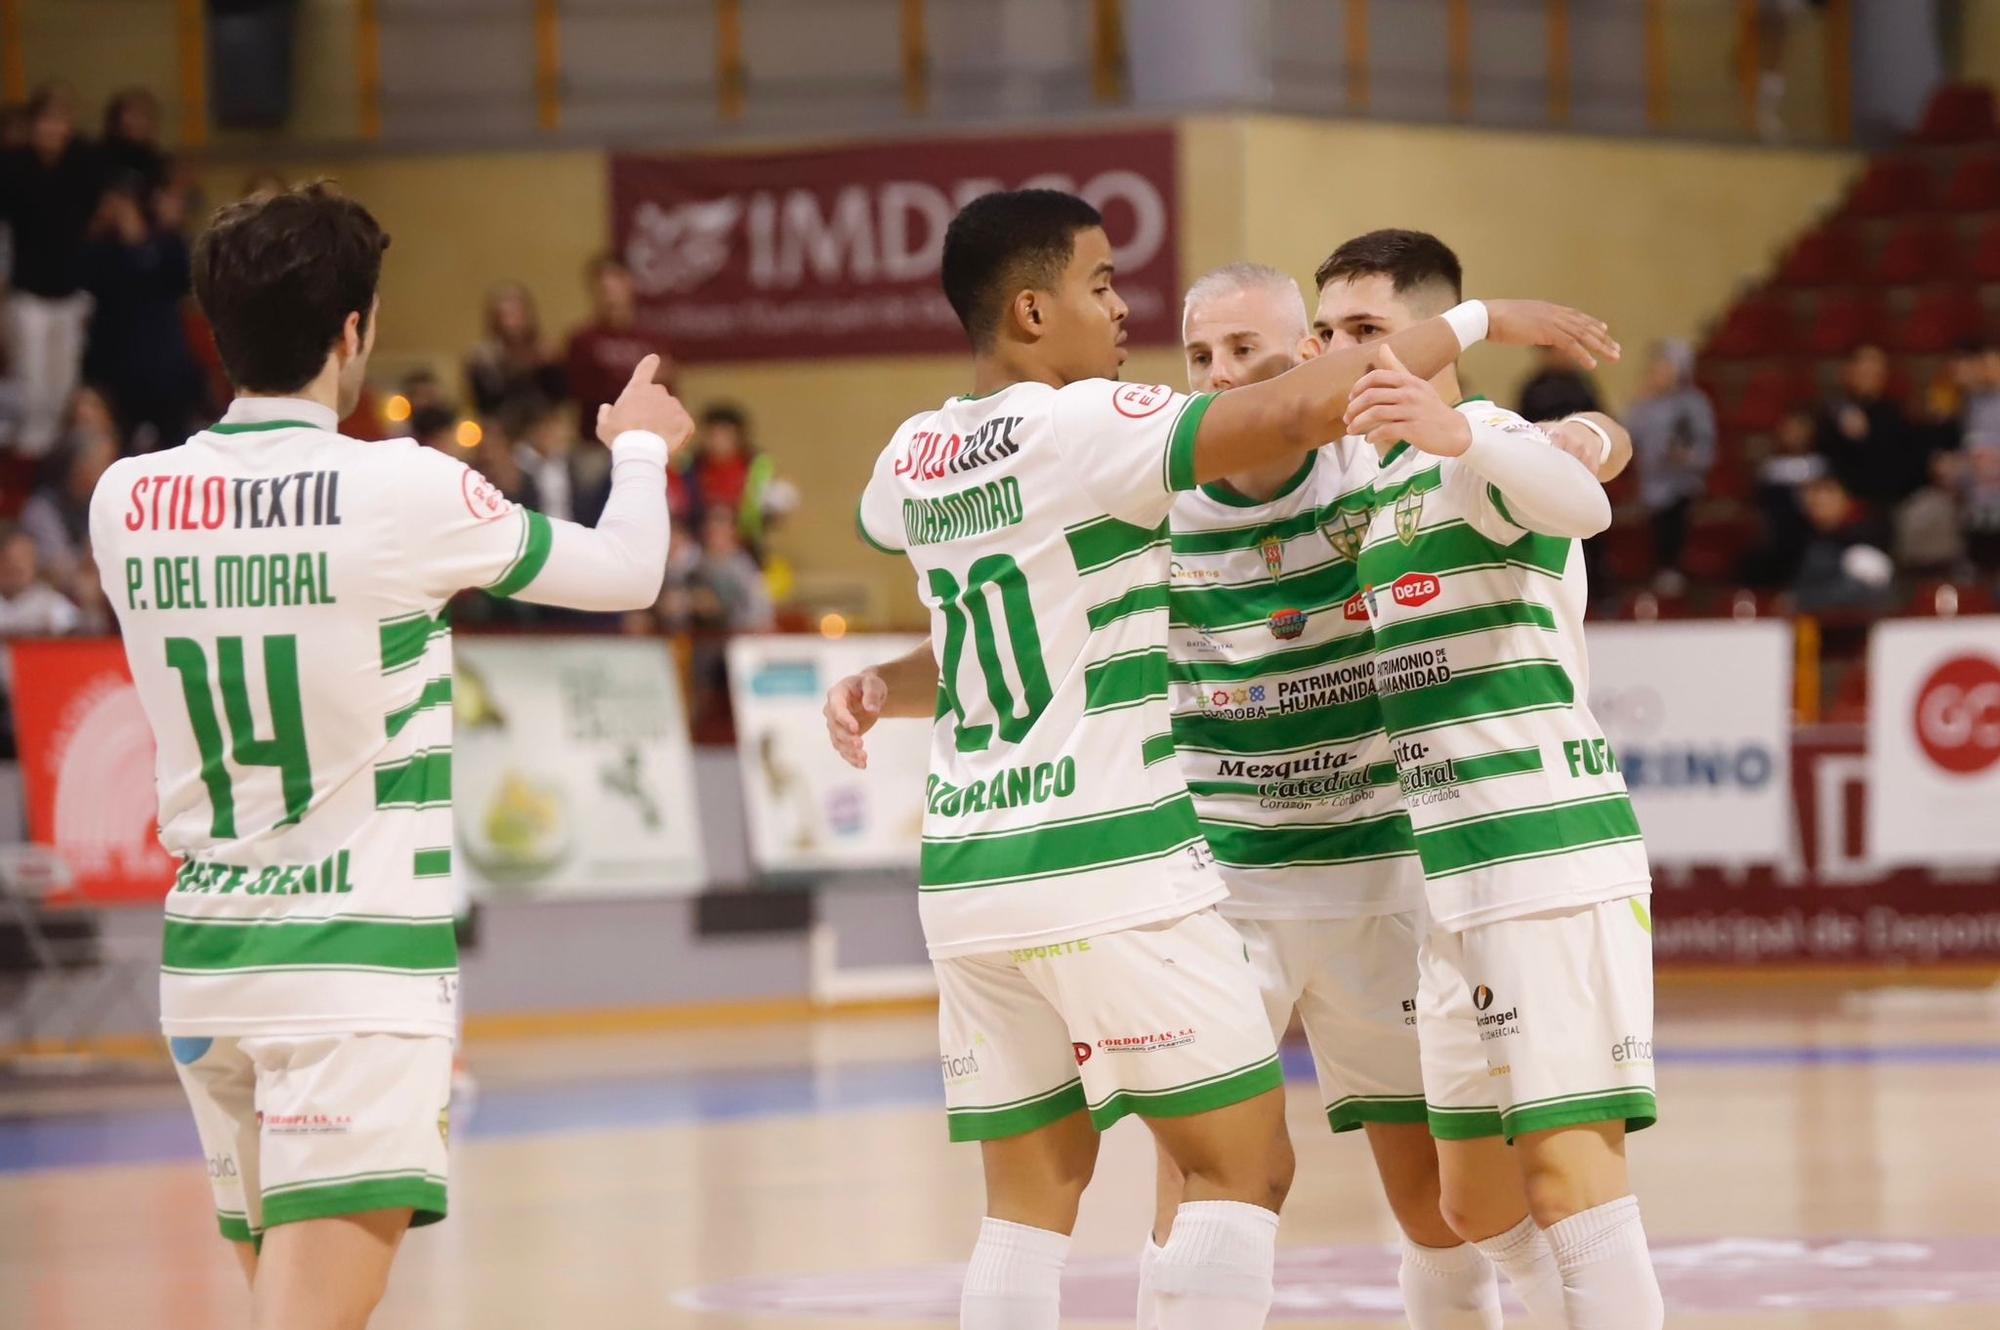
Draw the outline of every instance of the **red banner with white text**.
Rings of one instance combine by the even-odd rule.
[[[633,270],[643,325],[669,339],[677,356],[692,361],[950,352],[964,349],[963,335],[938,283],[944,229],[958,209],[976,196],[1002,189],[1045,186],[1079,194],[1102,212],[1117,264],[1116,287],[1131,309],[1128,327],[1133,344],[1177,344],[1179,303],[1177,138],[1169,128],[1084,135],[931,139],[755,155],[647,156],[616,154],[610,162],[614,246]]]
[[[68,866],[78,896],[92,902],[156,902],[163,897],[178,864],[158,843],[154,741],[120,643],[115,639],[61,639],[11,642],[13,706],[31,842],[53,847]]]

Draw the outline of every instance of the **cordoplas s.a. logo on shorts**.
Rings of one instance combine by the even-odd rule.
[[[1105,1054],[1138,1053],[1153,1052],[1190,1045],[1198,1040],[1198,1031],[1192,1027],[1165,1031],[1103,1038],[1096,1040],[1096,1050]]]

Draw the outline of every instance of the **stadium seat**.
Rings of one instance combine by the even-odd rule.
[[[1730,309],[1705,348],[1708,355],[1726,358],[1739,358],[1779,354],[1794,348],[1797,341],[1797,326],[1789,302],[1779,295],[1763,292],[1742,299]]]
[[[1835,285],[1851,280],[1864,267],[1865,255],[1857,233],[1852,226],[1835,222],[1806,233],[1785,256],[1776,274],[1777,285],[1788,287],[1813,287]]]
[[[2000,216],[1987,220],[1974,240],[1968,259],[1968,267],[1970,275],[1983,282],[2000,282]]]
[[[1933,94],[1914,137],[1917,142],[1931,144],[1953,144],[1975,142],[2000,137],[2000,123],[1996,122],[1994,94],[1992,88],[1977,84],[1951,84],[1940,88]]]
[[[1957,236],[1948,222],[1925,218],[1908,220],[1898,224],[1890,234],[1868,269],[1868,277],[1876,283],[1886,285],[1910,285],[1949,279],[1957,275],[1960,252]]]
[[[1906,609],[1911,615],[1933,617],[1991,613],[1995,607],[1995,597],[1992,589],[1975,582],[1957,582],[1931,579],[1913,589]]]
[[[1719,413],[1722,426],[1732,433],[1750,434],[1767,432],[1775,428],[1788,410],[1796,403],[1809,400],[1812,395],[1812,384],[1797,368],[1789,366],[1774,366],[1758,369],[1740,391]]]
[[[1879,158],[1871,164],[1850,192],[1843,211],[1852,216],[1884,217],[1931,210],[1934,204],[1935,186],[1930,171],[1920,162],[1906,158]]]
[[[1878,336],[1886,319],[1881,299],[1874,294],[1849,290],[1830,294],[1822,300],[1804,336],[1805,348],[1817,356],[1843,356],[1866,340]]]
[[[1689,578],[1698,582],[1721,582],[1733,578],[1744,555],[1759,535],[1755,517],[1736,503],[1719,503],[1698,508],[1690,519],[1685,552],[1682,560],[1683,568]]]
[[[1964,159],[1952,174],[1947,185],[1944,202],[1949,210],[1962,213],[2000,210],[2000,151],[1990,151]]]
[[[1892,324],[1887,341],[1889,349],[1912,354],[1942,354],[1962,340],[1982,336],[1985,312],[1977,297],[1959,286],[1925,288],[1906,313]]]

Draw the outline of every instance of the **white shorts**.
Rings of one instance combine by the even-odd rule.
[[[1419,941],[1424,920],[1421,910],[1359,918],[1320,920],[1233,918],[1229,920],[1243,938],[1259,983],[1274,1037],[1282,1038],[1296,1009],[1311,1049],[1330,1127],[1336,1132],[1356,1129],[1369,1122],[1423,1124],[1427,1121],[1416,1017]]]
[[[1518,1135],[1583,1123],[1622,1119],[1630,1131],[1651,1125],[1657,1118],[1653,1053],[1653,979],[1650,918],[1645,896],[1632,897],[1475,926],[1456,933],[1432,927],[1421,945],[1418,1009],[1423,1075],[1433,1137],[1452,1139]]]
[[[447,1139],[453,1041],[445,1037],[370,1033],[302,1036],[173,1037],[168,1043],[192,1108],[212,1184],[222,1236],[236,1242],[256,1242],[267,1228],[290,1222],[404,1207],[414,1210],[413,1227],[436,1222],[446,1214]]]
[[[1025,1134],[1086,1108],[1099,1131],[1131,1112],[1148,1117],[1185,1116],[1222,1108],[1281,1086],[1276,1046],[1241,936],[1210,907],[1185,917],[1064,943],[934,960],[940,991],[941,1064],[952,1141],[1000,1139]]]

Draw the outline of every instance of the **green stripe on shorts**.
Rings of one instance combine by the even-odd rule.
[[[1502,1114],[1504,1133],[1510,1142],[1522,1135],[1559,1128],[1622,1119],[1628,1132],[1642,1130],[1658,1121],[1656,1092],[1640,1087],[1623,1089],[1561,1096],[1514,1106]]]
[[[262,1212],[266,1231],[278,1225],[315,1219],[407,1208],[413,1211],[411,1227],[419,1227],[441,1221],[447,1213],[446,1179],[416,1169],[357,1174],[322,1182],[304,1182],[265,1191]]]
[[[1364,1095],[1348,1096],[1327,1106],[1325,1110],[1331,1131],[1337,1133],[1360,1129],[1367,1123],[1398,1125],[1424,1125],[1428,1123],[1427,1106],[1423,1096],[1419,1094],[1404,1096],[1380,1096]]]
[[[1130,1113],[1145,1117],[1178,1117],[1195,1115],[1236,1104],[1283,1086],[1283,1071],[1276,1054],[1264,1060],[1217,1076],[1166,1089],[1145,1091],[1119,1089],[1089,1108],[1093,1124],[1101,1133]]]
[[[1470,1140],[1502,1135],[1503,1130],[1500,1112],[1496,1106],[1470,1107],[1443,1107],[1434,1104],[1426,1106],[1430,1134],[1436,1140]]]
[[[1086,1101],[1080,1080],[1073,1080],[1056,1089],[1006,1104],[982,1107],[952,1108],[947,1109],[949,1137],[952,1142],[996,1140],[1027,1134],[1085,1109]]]

